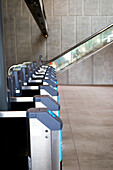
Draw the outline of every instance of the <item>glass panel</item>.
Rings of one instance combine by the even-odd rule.
[[[71,51],[70,51],[61,57],[60,57],[52,62],[52,66],[56,68],[56,72],[58,72],[71,64],[78,61],[80,59],[87,56],[103,47],[108,44],[112,41],[113,41],[113,26],[109,28],[103,32],[102,32],[98,35],[89,40],[81,45],[77,47]]]

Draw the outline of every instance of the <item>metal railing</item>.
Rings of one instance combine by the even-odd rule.
[[[113,39],[113,24],[110,25],[104,28],[87,38],[64,52],[52,59],[44,62],[43,60],[43,63],[47,64],[51,63],[53,67],[55,67],[57,73],[61,70],[73,63],[76,62],[77,62],[81,59],[92,54],[109,44],[112,43]]]

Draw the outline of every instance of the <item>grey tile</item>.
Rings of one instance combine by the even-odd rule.
[[[97,32],[98,31],[102,29],[106,26],[106,16],[92,16],[92,34]]]
[[[94,70],[93,75],[94,81],[93,79],[94,84],[111,84],[113,83],[112,74],[113,74],[112,71],[112,55],[111,55],[113,52],[113,45],[111,44],[108,48],[104,48],[103,50],[99,52],[95,55],[94,56],[93,72]],[[98,57],[98,62],[97,60]]]
[[[55,57],[61,53],[61,17],[57,16],[59,17],[48,17],[49,34],[49,35],[47,39],[47,53],[48,59],[54,58]]]
[[[76,44],[76,17],[72,16],[63,16],[62,19],[62,52],[70,48]]]
[[[107,16],[107,25],[112,24],[113,22],[113,16]]]
[[[68,0],[56,0],[58,1],[54,1],[54,15],[67,15],[68,13]]]
[[[32,15],[26,3],[25,4],[25,0],[22,0],[22,16],[27,17],[32,16]]]
[[[73,65],[69,70],[68,73],[69,71],[69,78],[68,76],[69,80],[69,84],[92,84],[92,57],[89,58],[77,64],[76,63],[74,64]]]
[[[57,80],[58,84],[67,84],[68,80],[68,73],[69,72],[65,71],[61,74],[57,75]]]
[[[53,0],[49,0],[48,2],[48,0],[44,0],[44,4],[45,12],[47,16],[52,16],[53,14]]]
[[[81,0],[69,0],[69,15],[78,15],[76,16],[81,15],[82,15],[82,5],[83,1]]]
[[[111,16],[113,15],[113,1],[111,0],[103,0],[105,1],[101,0],[100,1],[100,15],[104,15]]]
[[[7,0],[3,0],[2,3],[2,12],[3,18],[7,16]]]
[[[77,43],[83,40],[89,36],[91,35],[91,17],[89,16],[77,16]]]
[[[46,60],[46,40],[44,36],[42,35],[41,31],[40,31],[38,26],[34,20],[35,19],[31,19],[31,24],[32,22],[31,28],[32,26],[31,31],[31,48],[32,52],[31,50],[32,54],[31,55],[34,61],[38,59],[39,55],[43,55],[43,60]]]
[[[16,35],[15,28],[14,24],[15,26],[14,18],[4,18],[4,23],[3,21],[4,25],[3,23],[4,27],[4,49],[6,61],[6,66],[8,69],[11,65],[16,64],[16,37],[15,39]],[[13,48],[13,53],[12,51]]]
[[[99,10],[99,6],[98,3],[99,5],[99,0],[86,0],[84,1],[85,5],[84,3],[85,8],[84,6],[85,10],[85,15],[98,15]]]
[[[16,18],[16,36],[17,52],[17,63],[21,63],[25,61],[31,61],[31,55],[30,57],[31,51],[30,36],[30,21],[28,17],[26,17],[18,18],[20,17]]]
[[[7,0],[7,15],[11,17],[18,16],[18,17],[22,16],[22,0]]]

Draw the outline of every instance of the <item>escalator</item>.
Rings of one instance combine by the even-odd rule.
[[[66,68],[70,65],[74,63],[77,63],[85,59],[90,56],[99,51],[105,47],[113,43],[113,24],[110,25],[97,32],[81,42],[71,48],[67,50],[61,54],[50,60],[46,61],[41,61],[45,64],[51,64],[56,70],[57,75],[60,71],[61,71]]]

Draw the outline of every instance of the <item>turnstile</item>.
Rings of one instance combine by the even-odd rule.
[[[1,150],[0,154],[1,160],[1,165],[3,165],[4,169],[20,170],[43,170],[56,170],[60,169],[60,162],[59,164],[60,156],[60,152],[59,148],[60,142],[60,137],[59,133],[62,128],[62,122],[60,118],[58,118],[54,113],[53,116],[49,113],[47,109],[40,109],[32,108],[27,110],[27,112],[23,111],[0,112],[0,126],[3,131],[1,130],[0,134],[1,136],[0,144]]]
[[[30,139],[29,122],[28,118],[26,116],[26,112],[19,112],[13,111],[15,112],[0,112],[0,152],[0,165],[1,169],[6,170],[10,169],[13,170],[31,170],[30,162],[31,162],[30,144],[30,140],[27,139]]]
[[[43,69],[38,72],[37,73],[34,69],[32,72],[32,75],[30,70],[28,66],[28,77],[29,77],[28,81],[25,75],[24,76],[24,80],[26,80],[27,81],[19,81],[18,77],[17,79],[16,77],[16,83],[15,83],[17,87],[16,91],[18,94],[18,92],[20,93],[19,96],[23,96],[25,97],[21,97],[11,98],[11,108],[14,108],[11,110],[16,110],[16,108],[18,108],[17,110],[25,110],[29,108],[28,106],[33,107],[37,107],[39,108],[39,104],[38,102],[38,106],[36,100],[33,100],[33,96],[36,95],[41,95],[43,96],[41,102],[44,101],[44,95],[48,95],[54,99],[54,100],[56,100],[51,103],[54,104],[55,102],[59,102],[58,91],[57,85],[56,78],[54,71],[52,71],[52,73],[50,68],[48,71],[46,67],[40,68]],[[49,112],[51,116],[55,116],[55,112],[59,118],[60,116],[60,110],[59,108],[55,110],[50,107],[47,106],[49,106],[48,104],[52,102],[49,101],[51,100],[47,101],[45,105],[48,109],[48,113]],[[59,158],[60,165],[58,169],[62,170],[62,131],[61,129],[59,133],[60,135],[60,146],[59,144],[60,152],[60,160]],[[19,74],[20,78],[22,75],[19,71],[15,71],[14,75],[15,75],[17,78]],[[24,73],[25,74],[25,69],[23,69]],[[42,79],[40,78],[42,75]],[[15,95],[18,96],[18,95],[19,94]],[[53,113],[52,111],[54,111],[54,113]],[[49,103],[47,104],[48,101]],[[42,105],[41,107],[43,108]],[[55,103],[57,104],[59,103]],[[47,99],[47,96],[46,97]],[[49,100],[49,97],[48,98]],[[35,104],[34,102],[35,101]],[[43,105],[44,107],[44,104]],[[59,166],[59,163],[58,164]]]
[[[60,145],[60,131],[62,128],[62,123],[61,119],[56,116],[55,114],[51,115],[48,111],[47,109],[29,109],[28,112],[28,116],[30,119],[30,124],[31,142],[31,148],[32,166],[33,170],[36,170],[37,164],[38,166],[38,170],[60,170],[60,149],[59,151]],[[39,112],[42,112],[42,115],[40,115],[41,113]],[[37,128],[38,133],[36,131]],[[36,121],[39,120],[41,121]],[[36,128],[34,128],[35,126]],[[37,112],[39,113],[36,113]]]

